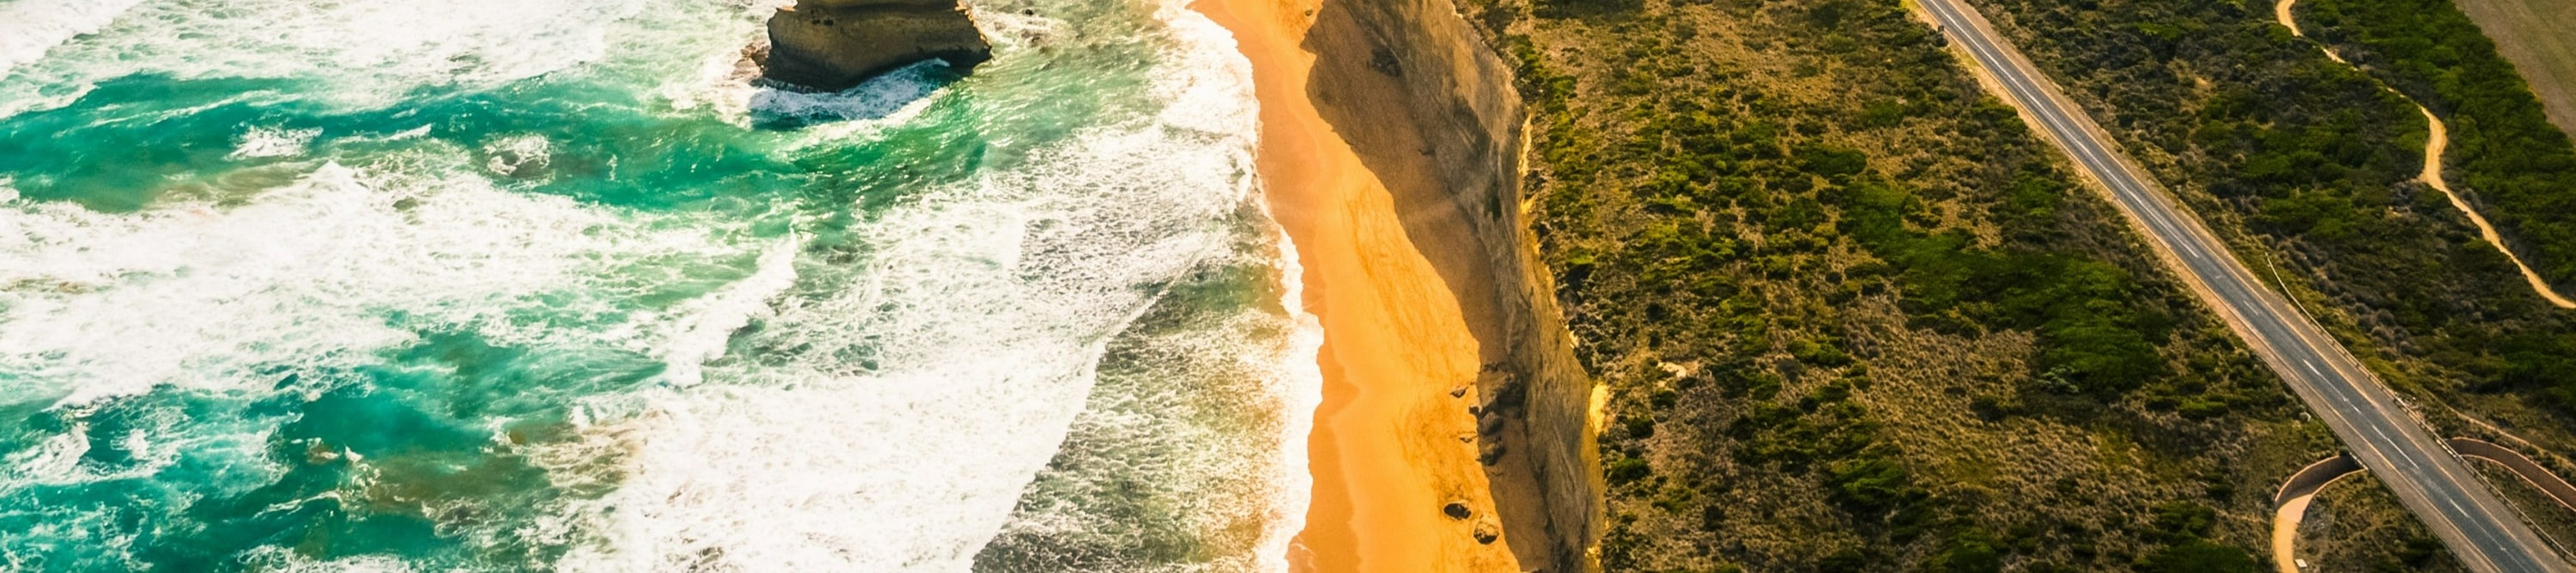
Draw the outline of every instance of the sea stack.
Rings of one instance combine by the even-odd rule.
[[[990,47],[959,0],[800,0],[792,7],[780,9],[767,24],[772,48],[762,67],[766,79],[821,91],[844,91],[880,74],[930,59],[941,59],[962,72],[990,59]]]

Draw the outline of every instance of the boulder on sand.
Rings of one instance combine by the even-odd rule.
[[[990,47],[959,0],[799,0],[795,6],[778,10],[768,24],[771,47],[762,65],[765,79],[822,91],[844,91],[880,74],[926,60],[941,59],[962,72],[990,58]]]

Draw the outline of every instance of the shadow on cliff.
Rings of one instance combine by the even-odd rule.
[[[1596,570],[1585,555],[1599,530],[1598,474],[1586,417],[1591,382],[1577,364],[1546,273],[1527,246],[1518,209],[1523,112],[1510,72],[1447,0],[1327,1],[1300,47],[1318,55],[1307,90],[1322,116],[1389,190],[1408,238],[1436,269],[1459,304],[1485,365],[1478,379],[1480,453],[1508,542],[1523,569],[1563,572]]]

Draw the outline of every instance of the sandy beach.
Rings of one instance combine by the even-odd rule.
[[[1314,55],[1300,48],[1318,7],[1316,0],[1203,0],[1192,6],[1232,31],[1253,66],[1262,127],[1258,167],[1270,208],[1289,236],[1301,258],[1306,308],[1318,316],[1326,334],[1318,359],[1324,378],[1324,394],[1310,441],[1310,467],[1316,482],[1306,528],[1291,546],[1289,560],[1298,571],[1518,571],[1505,539],[1480,544],[1478,535],[1499,536],[1485,477],[1475,458],[1472,384],[1479,368],[1479,348],[1449,287],[1407,236],[1389,191],[1320,115],[1306,92]],[[1464,518],[1452,517],[1445,509],[1454,502],[1466,510]]]

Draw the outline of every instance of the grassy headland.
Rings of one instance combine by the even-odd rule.
[[[2478,198],[2531,262],[2564,281],[2568,259],[2549,256],[2570,187],[2549,182],[2575,175],[2576,158],[2490,44],[2445,1],[2365,6],[2333,0],[2300,1],[2301,21],[2367,71],[2344,68],[2267,20],[2256,7],[2214,0],[2144,3],[2066,3],[2023,0],[1979,0],[1991,18],[2082,105],[2257,266],[2277,264],[2283,283],[2442,432],[2504,438],[2564,474],[2576,442],[2576,313],[2554,309],[2520,284],[2515,271],[2440,194],[2413,180],[2421,165],[2425,121],[2399,97],[2375,86],[2374,75],[2424,103],[2452,125],[2451,182]]]
[[[1608,484],[1603,566],[1614,571],[1839,570],[2253,570],[2275,481],[2336,447],[2321,426],[2301,420],[2298,403],[2155,263],[2108,205],[2075,184],[2064,164],[1946,53],[1937,34],[1889,0],[1491,0],[1465,8],[1516,65],[1534,124],[1526,205],[1586,367],[1610,387],[1601,451]],[[2375,159],[2397,167],[2403,155],[2388,150]]]
[[[2393,1],[2311,0],[2299,6],[2322,40],[2335,44],[2347,58],[2431,109],[2454,126],[2449,161],[2472,198],[2485,204],[2507,238],[2551,283],[2576,285],[2576,150],[2566,133],[2550,123],[2537,96],[2474,23],[2448,0],[2397,0]]]
[[[2447,430],[2475,434],[2513,433],[2549,452],[2575,452],[2569,414],[2576,411],[2576,314],[2550,308],[2516,280],[2513,269],[2437,194],[2410,180],[2420,163],[2423,119],[2363,74],[2334,64],[2241,5],[2215,0],[2081,6],[2020,0],[1986,0],[1999,25],[2156,172],[2256,260],[2277,259],[2284,275],[2330,326],[2400,390],[2432,403],[2423,410]],[[2500,66],[2459,64],[2487,72],[2446,72],[2442,80],[2409,80],[2381,54],[2349,46],[2340,49],[2453,120],[2456,171],[2503,216],[2513,210],[2484,185],[2521,176],[2546,177],[2552,157],[2567,153],[2563,137],[2552,143],[2531,99],[2512,78],[2458,79],[2511,71]],[[2339,8],[2332,17],[2311,11],[2302,1],[2302,21],[2318,22],[2320,36],[2389,38],[2476,34],[2446,3],[2426,4],[2369,19]],[[2453,63],[2477,59],[2484,41],[2451,37],[2440,52]],[[2498,101],[2482,104],[2524,111],[2486,120],[2445,90]],[[2445,31],[2353,31],[2365,19],[2400,27],[2433,26]],[[2525,148],[2495,158],[2503,146]]]

